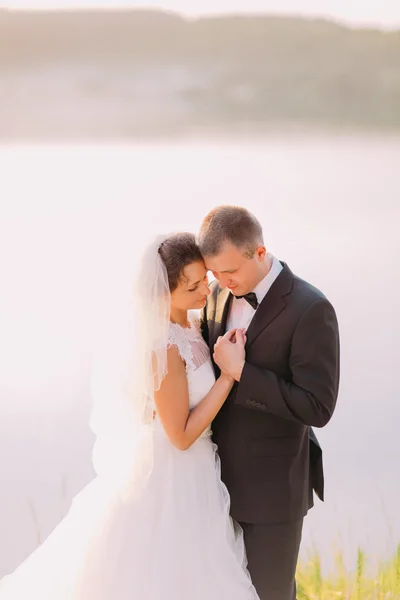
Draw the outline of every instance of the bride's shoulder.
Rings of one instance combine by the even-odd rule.
[[[193,339],[193,334],[200,331],[201,322],[199,313],[193,310],[188,312],[188,319],[190,324],[190,328],[185,328],[178,324],[171,321],[169,325],[168,338],[168,342],[182,342],[189,339]]]
[[[181,359],[182,359],[186,366],[190,365],[192,360],[192,351],[188,331],[180,325],[176,323],[171,322],[169,326],[168,339],[168,343],[167,341],[169,351],[175,347],[177,350]]]
[[[201,331],[201,320],[199,311],[193,310],[188,311],[188,320],[191,327],[185,328],[178,324],[170,321],[168,335],[168,345],[175,345],[179,348],[183,346],[188,346],[191,342],[197,338]]]
[[[169,323],[168,336],[168,343],[178,345],[178,342],[182,340],[184,337],[184,333],[182,328],[179,324],[172,322]]]

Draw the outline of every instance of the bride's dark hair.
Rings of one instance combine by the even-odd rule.
[[[190,264],[196,262],[203,261],[202,255],[196,241],[195,235],[188,232],[181,232],[172,235],[163,242],[159,248],[159,253],[167,271],[169,287],[171,293],[176,289],[179,283],[184,277],[184,268]]]

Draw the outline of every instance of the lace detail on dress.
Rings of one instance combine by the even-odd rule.
[[[194,370],[193,352],[188,337],[185,333],[185,328],[175,323],[171,323],[168,336],[168,346],[176,346],[180,355],[186,366],[186,370]]]
[[[189,405],[191,410],[208,394],[215,382],[215,377],[210,357],[209,349],[201,334],[200,327],[200,321],[194,318],[190,314],[189,319],[190,327],[184,327],[175,323],[170,324],[168,339],[168,346],[176,346],[180,356],[184,362],[186,368],[189,398]],[[200,435],[200,438],[207,438],[211,436],[211,430],[209,425],[204,432]]]
[[[185,363],[187,373],[192,372],[201,367],[204,363],[208,361],[210,356],[208,347],[201,335],[200,331],[199,322],[191,318],[190,321],[190,327],[186,328],[176,323],[171,323],[168,338],[168,346],[175,345],[182,359]]]

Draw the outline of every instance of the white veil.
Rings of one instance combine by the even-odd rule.
[[[104,584],[97,571],[91,573],[89,555],[95,563],[108,543],[107,530],[115,512],[114,499],[129,500],[143,491],[153,466],[153,421],[154,392],[160,385],[167,372],[167,347],[170,311],[170,295],[166,270],[159,254],[159,247],[168,236],[160,236],[154,240],[144,253],[135,285],[123,302],[118,285],[114,298],[119,297],[118,306],[105,315],[105,306],[93,308],[103,311],[93,334],[95,347],[92,354],[91,387],[93,406],[89,424],[96,436],[93,454],[93,463],[98,476],[75,497],[68,513],[51,534],[16,570],[0,581],[0,599],[5,600],[20,600],[27,598],[38,600],[65,600],[75,598],[75,588],[79,598],[87,597],[85,590],[85,576],[92,595],[94,583],[99,582],[97,590],[102,593]],[[111,562],[119,558],[117,545],[111,548]],[[110,581],[115,576],[113,563],[104,577]]]
[[[160,246],[170,235],[157,236],[143,254],[136,280],[127,303],[117,309],[119,315],[115,314],[115,326],[106,340],[102,340],[91,370],[91,391],[93,406],[89,424],[96,437],[93,453],[93,465],[98,476],[108,479],[123,492],[133,493],[129,486],[130,481],[144,481],[151,471],[153,464],[152,437],[154,401],[154,391],[158,389],[167,371],[167,342],[170,319],[170,294],[166,269],[159,253]],[[137,473],[138,468],[142,473],[139,479]]]

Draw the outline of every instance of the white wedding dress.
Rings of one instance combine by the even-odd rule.
[[[10,575],[0,582],[0,600],[257,600],[258,596],[251,582],[246,566],[246,557],[242,531],[229,515],[230,503],[228,492],[220,477],[220,461],[209,429],[186,451],[177,450],[167,438],[157,415],[147,434],[152,437],[154,462],[149,478],[142,475],[139,456],[133,468],[129,489],[123,495],[109,485],[107,477],[98,476],[75,498],[69,512],[43,544]],[[168,339],[170,345],[176,345],[186,365],[191,409],[208,394],[215,381],[208,348],[201,336],[196,322],[186,329],[171,323]]]

